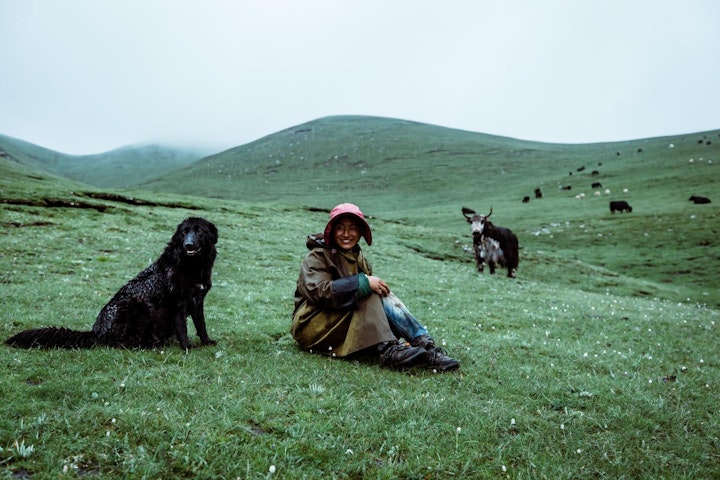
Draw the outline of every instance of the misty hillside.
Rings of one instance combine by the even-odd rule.
[[[129,188],[187,165],[203,157],[206,152],[155,145],[145,145],[129,146],[98,154],[80,156],[64,154],[6,136],[0,135],[0,155],[10,160],[86,184],[103,188]]]
[[[598,180],[615,189],[634,188],[636,192],[661,185],[666,196],[675,189],[682,202],[688,185],[711,183],[717,189],[716,179],[698,165],[719,157],[720,137],[717,131],[620,142],[572,145],[531,142],[394,119],[357,116],[339,116],[319,119],[269,135],[254,142],[213,155],[142,185],[150,190],[254,201],[275,201],[327,206],[351,197],[377,210],[395,210],[405,215],[420,217],[426,208],[472,202],[482,209],[494,205],[515,205],[539,187],[547,194],[572,198],[579,193],[593,194],[591,184]],[[389,195],[403,200],[387,206],[385,198]],[[686,168],[691,157],[698,160],[694,169]],[[572,186],[570,191],[559,188]]]
[[[40,218],[62,214],[62,208],[90,208],[102,214],[131,211],[142,206],[237,211],[255,208],[274,213],[261,234],[303,243],[312,225],[288,233],[286,224],[295,224],[310,211],[328,211],[336,203],[348,201],[359,204],[386,241],[433,260],[470,263],[468,226],[460,210],[463,205],[485,213],[493,208],[493,222],[514,229],[522,246],[520,275],[572,286],[581,278],[588,290],[657,296],[718,304],[720,295],[715,278],[720,267],[718,240],[720,233],[720,130],[610,143],[565,145],[530,142],[394,119],[344,116],[323,118],[299,125],[175,169],[161,151],[153,157],[167,172],[156,179],[128,189],[94,187],[57,175],[71,158],[26,143],[0,138],[0,191],[5,208],[36,209]],[[633,206],[633,213],[611,214],[607,202],[623,198]],[[131,171],[138,178],[151,178],[152,161],[138,162]],[[714,200],[708,205],[696,205],[688,200],[691,195],[704,195]],[[130,151],[115,151],[118,166]],[[99,174],[93,169],[74,173],[91,177]],[[541,189],[542,198],[535,198],[534,189]]]
[[[439,209],[455,209],[461,204],[480,209],[516,209],[521,199],[539,187],[546,198],[573,199],[577,194],[594,195],[593,183],[600,182],[616,196],[628,188],[630,201],[645,194],[649,211],[674,211],[666,205],[671,199],[677,207],[684,206],[689,194],[714,194],[718,190],[716,170],[707,168],[720,160],[720,130],[629,141],[589,144],[554,144],[519,140],[396,119],[362,116],[332,116],[311,121],[266,136],[256,141],[196,160],[197,154],[155,146],[127,147],[102,154],[78,157],[66,155],[0,135],[0,150],[4,158],[49,173],[102,188],[131,188],[157,192],[257,202],[275,202],[328,208],[350,198],[370,209],[417,220]],[[586,213],[579,208],[563,212],[569,219]],[[534,211],[544,206],[533,202]],[[655,194],[663,201],[652,201]],[[607,211],[605,204],[598,212]],[[396,200],[388,204],[388,196]]]
[[[268,201],[326,207],[351,197],[371,208],[396,210],[412,217],[421,217],[424,209],[460,203],[474,203],[479,208],[515,205],[539,187],[545,194],[570,198],[582,193],[593,194],[591,184],[597,181],[614,190],[632,188],[634,195],[648,188],[655,192],[660,187],[666,200],[676,190],[677,199],[684,201],[688,186],[709,184],[709,190],[717,190],[716,175],[702,167],[719,161],[720,130],[629,141],[589,144],[555,144],[526,141],[396,119],[361,116],[335,116],[318,119],[271,134],[256,141],[199,159],[199,153],[156,146],[127,147],[96,155],[70,156],[0,135],[0,155],[7,160],[100,188],[137,188],[149,191],[250,201]],[[384,199],[388,194],[403,200],[388,206]],[[650,207],[662,209],[662,205],[653,203]]]

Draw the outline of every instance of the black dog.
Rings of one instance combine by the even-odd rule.
[[[182,349],[192,348],[187,332],[187,315],[191,316],[198,336],[204,345],[215,344],[206,331],[204,312],[204,299],[211,287],[211,273],[216,254],[218,231],[212,223],[202,218],[192,217],[179,224],[175,233],[162,254],[156,261],[123,286],[101,310],[91,331],[76,331],[65,328],[49,327],[23,331],[5,341],[8,345],[26,348],[87,348],[97,345],[126,348],[147,348],[160,346],[176,334]]]

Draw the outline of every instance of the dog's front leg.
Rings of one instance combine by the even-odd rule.
[[[188,337],[187,330],[187,320],[186,316],[185,309],[181,309],[181,311],[176,314],[175,319],[175,330],[180,344],[183,349],[187,350],[193,347]]]
[[[206,329],[206,325],[204,313],[203,302],[201,301],[195,305],[191,314],[196,331],[203,345],[215,345],[217,342],[211,339],[208,334]]]

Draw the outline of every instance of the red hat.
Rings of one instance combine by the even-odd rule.
[[[329,222],[327,224],[324,231],[324,238],[327,245],[332,244],[332,231],[335,221],[341,216],[351,216],[361,225],[361,235],[365,240],[369,247],[372,242],[372,233],[370,227],[358,206],[350,203],[344,203],[336,206],[331,210]]]

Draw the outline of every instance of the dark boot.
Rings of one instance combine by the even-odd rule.
[[[426,365],[429,368],[435,369],[439,372],[444,372],[459,369],[459,361],[446,355],[439,349],[434,349],[432,350],[427,350],[426,353],[427,356]]]
[[[388,342],[379,346],[380,354],[380,366],[393,369],[401,369],[410,368],[418,364],[427,362],[427,351],[422,348],[412,346],[407,343]]]
[[[412,339],[411,344],[413,346],[420,347],[427,350],[433,350],[436,348],[434,339],[430,335],[426,334],[422,334]]]
[[[420,348],[424,348],[427,352],[427,357],[426,364],[428,368],[432,368],[442,372],[458,369],[459,363],[457,360],[447,356],[446,352],[441,348],[436,346],[433,338],[427,334],[423,334],[416,337],[411,341],[412,345]]]

